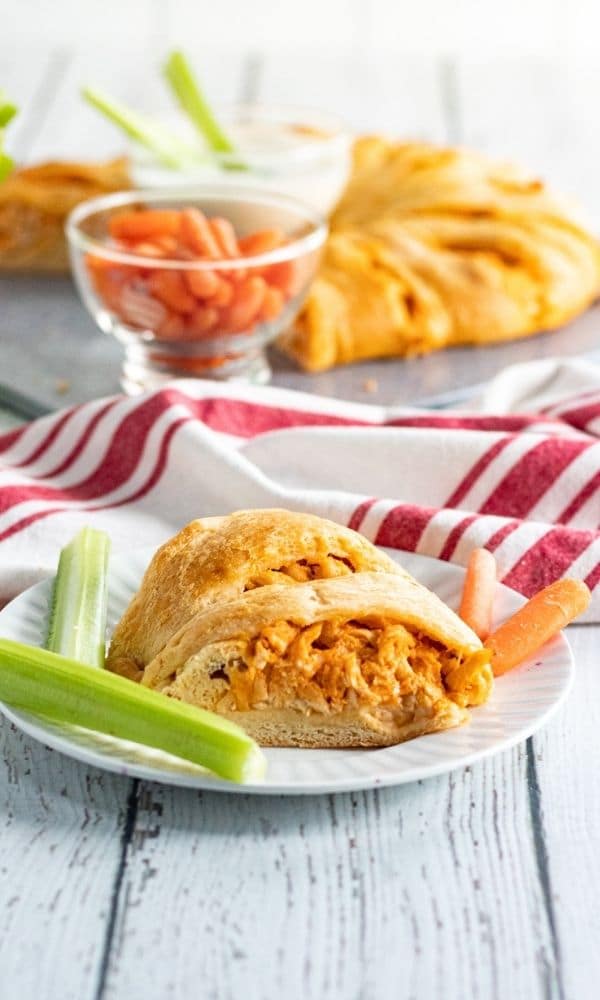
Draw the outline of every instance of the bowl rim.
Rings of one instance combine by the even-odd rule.
[[[356,132],[336,113],[310,106],[280,103],[241,101],[223,101],[215,105],[218,114],[228,126],[238,116],[247,116],[250,121],[279,125],[313,127],[325,134],[298,142],[292,147],[282,149],[256,150],[246,150],[231,152],[210,151],[208,162],[225,169],[240,158],[252,165],[263,167],[270,165],[280,169],[290,164],[299,165],[321,160],[326,150],[340,151],[345,154],[349,152]],[[157,119],[174,129],[193,135],[193,129],[184,115],[176,110],[169,115],[163,114]],[[160,163],[134,141],[129,141],[133,159],[141,165],[154,162],[158,168]],[[207,166],[203,163],[198,169]]]
[[[77,249],[114,262],[138,267],[174,270],[207,270],[232,271],[240,268],[261,267],[294,259],[320,248],[328,235],[328,223],[324,216],[307,204],[290,196],[273,192],[261,192],[249,187],[232,188],[225,185],[195,185],[165,189],[133,189],[104,195],[81,202],[69,213],[64,227],[70,249]],[[196,202],[212,198],[233,202],[252,203],[264,206],[286,208],[297,213],[299,221],[308,222],[314,227],[310,232],[275,249],[258,255],[232,258],[182,260],[174,258],[154,258],[132,253],[108,246],[103,241],[89,236],[80,230],[81,224],[95,213],[147,201],[166,203]]]

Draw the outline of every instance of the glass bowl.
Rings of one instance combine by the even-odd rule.
[[[216,116],[235,145],[236,154],[219,154],[199,147],[201,163],[181,171],[164,166],[139,144],[131,143],[130,152],[133,182],[139,188],[172,188],[177,185],[212,184],[235,186],[240,184],[268,192],[276,191],[300,199],[326,215],[332,210],[342,194],[350,173],[352,134],[337,116],[312,109],[260,104],[234,104],[216,107]],[[188,120],[183,115],[164,120],[165,125],[191,145],[199,144],[200,140]],[[241,161],[245,169],[243,174],[235,168]]]
[[[321,216],[307,205],[285,196],[217,186],[187,190],[123,192],[93,199],[76,206],[65,223],[73,274],[82,299],[101,330],[116,337],[126,348],[121,383],[126,393],[133,394],[157,387],[175,377],[196,377],[267,382],[271,372],[263,349],[293,321],[304,300],[316,270],[328,227]],[[129,217],[127,232],[131,238],[131,214],[150,209],[160,211],[180,235],[182,212],[189,218],[199,210],[205,217],[233,227],[242,257],[225,246],[210,257],[178,235],[140,236],[140,216],[133,227],[137,234],[133,243],[114,237],[125,228],[124,213]],[[279,246],[264,252],[254,252],[252,234],[279,233]]]

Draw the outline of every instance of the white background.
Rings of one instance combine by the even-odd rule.
[[[210,0],[56,0],[0,0],[2,40],[72,45],[81,43],[170,44],[209,44],[265,50],[301,46],[354,54],[381,47],[399,51],[464,51],[479,54],[525,51],[549,56],[593,57],[599,48],[600,6],[597,0],[429,0]]]

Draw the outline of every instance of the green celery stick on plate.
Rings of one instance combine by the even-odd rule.
[[[89,666],[102,668],[104,664],[107,611],[107,578],[110,541],[107,533],[85,526],[60,553],[58,568],[53,587],[49,629],[46,645],[49,650]]]
[[[261,780],[265,771],[265,759],[257,744],[237,725],[215,714],[176,700],[104,670],[95,670],[49,651],[10,640],[0,638],[0,700],[13,707],[57,722],[81,727],[164,751],[207,768],[222,778],[241,783]]]

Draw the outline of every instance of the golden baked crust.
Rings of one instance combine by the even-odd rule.
[[[80,202],[98,195],[129,188],[131,183],[126,159],[121,158],[103,163],[49,162],[16,170],[0,186],[0,270],[19,271],[23,270],[65,272],[69,270],[68,255],[64,235],[64,223],[69,212]]]
[[[140,588],[115,629],[107,659],[109,669],[138,680],[140,672],[163,648],[175,633],[195,615],[210,605],[230,601],[247,591],[277,582],[291,584],[317,578],[332,577],[360,571],[377,571],[404,576],[404,570],[354,530],[313,515],[274,509],[237,512],[229,516],[207,518],[191,522],[157,551],[146,572]]]
[[[363,572],[288,586],[277,584],[254,589],[235,600],[203,610],[184,625],[145,669],[141,683],[164,693],[213,711],[236,721],[263,745],[325,747],[390,745],[419,735],[461,724],[468,718],[467,706],[484,703],[491,691],[492,679],[489,656],[474,633],[438,598],[406,574]]]
[[[575,219],[571,209],[554,197],[541,182],[464,149],[444,149],[421,143],[399,144],[368,136],[356,142],[353,176],[331,220],[331,231],[320,270],[303,311],[281,344],[307,370],[321,370],[336,364],[368,358],[423,353],[454,344],[484,343],[515,338],[560,326],[586,308],[600,292],[600,249],[597,242]]]

